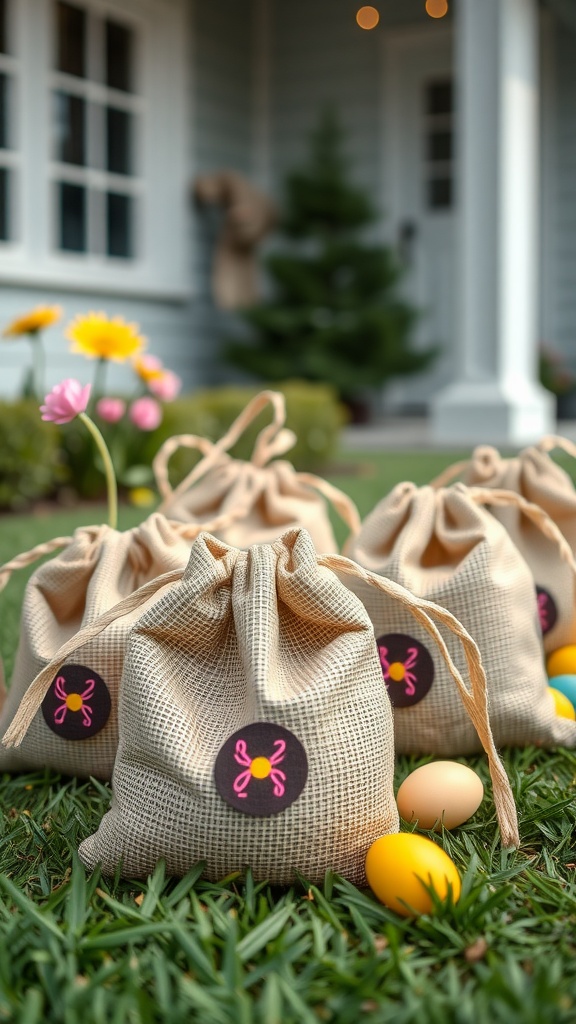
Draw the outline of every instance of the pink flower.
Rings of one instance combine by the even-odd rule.
[[[82,386],[76,379],[66,379],[58,384],[46,395],[44,400],[45,404],[41,406],[42,420],[53,422],[60,425],[70,422],[79,414],[85,412],[90,396],[91,385]]]
[[[131,406],[129,412],[129,416],[132,422],[141,430],[150,431],[154,430],[158,427],[162,420],[162,410],[159,404],[155,399],[148,397],[143,397],[136,400]]]
[[[97,402],[96,407],[96,411],[99,417],[105,422],[113,424],[119,421],[125,413],[126,407],[126,403],[121,399],[109,397],[109,398],[104,397]]]
[[[167,402],[173,401],[180,391],[182,385],[182,381],[176,374],[169,370],[164,370],[161,376],[149,380],[148,385],[150,392],[160,399]]]

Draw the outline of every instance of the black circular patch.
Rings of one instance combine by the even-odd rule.
[[[223,799],[235,809],[246,814],[256,816],[268,816],[283,811],[297,799],[306,784],[308,772],[307,757],[303,746],[293,733],[283,727],[267,722],[258,722],[246,726],[232,734],[220,749],[215,762],[214,773],[216,788]]]
[[[544,588],[540,586],[536,586],[539,619],[542,632],[544,636],[555,626],[558,616],[557,606],[551,594]]]
[[[70,740],[83,740],[95,735],[106,725],[111,711],[111,699],[107,686],[99,675],[86,666],[71,664],[61,667],[52,683],[42,703],[42,713],[49,728],[60,737]]]
[[[377,638],[377,645],[385,683],[392,703],[394,707],[407,707],[417,703],[425,697],[433,683],[434,675],[434,665],[431,655],[423,644],[408,635],[402,634],[387,634]]]

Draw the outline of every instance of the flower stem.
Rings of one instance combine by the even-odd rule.
[[[79,413],[78,417],[85,425],[94,438],[103,462],[107,485],[108,505],[108,521],[111,528],[116,529],[118,518],[118,510],[117,487],[116,478],[111,458],[105,441],[100,431],[94,422],[84,413]]]
[[[40,400],[44,394],[44,354],[41,337],[40,333],[36,331],[29,334],[30,341],[32,342],[33,362],[33,371],[34,389],[37,399]]]
[[[93,401],[94,406],[100,398],[104,396],[105,390],[106,364],[107,362],[106,358],[101,357],[97,361],[95,371],[93,386]]]

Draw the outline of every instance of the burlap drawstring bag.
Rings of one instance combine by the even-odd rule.
[[[360,533],[347,553],[364,567],[396,581],[418,595],[449,609],[478,644],[488,682],[488,704],[492,730],[496,746],[576,746],[576,723],[557,716],[545,671],[537,603],[531,572],[504,527],[482,505],[487,491],[470,489],[461,484],[441,490],[402,482],[376,506],[364,522]],[[479,737],[464,712],[450,679],[420,631],[412,629],[405,612],[365,585],[350,583],[370,613],[381,655],[384,675],[395,707],[394,725],[397,752],[451,756],[468,754],[480,750]],[[491,490],[491,501],[518,502],[523,511],[557,547],[569,561],[572,555],[560,532],[541,509],[518,496]],[[399,662],[404,670],[395,680],[396,667]]]
[[[63,644],[123,598],[171,569],[186,567],[192,542],[199,528],[171,522],[156,512],[135,528],[122,533],[105,525],[78,528],[72,537],[62,537],[40,545],[0,567],[0,591],[4,589],[12,573],[61,548],[59,555],[41,565],[28,580],[22,607],[20,639],[12,679],[0,719],[0,737],[9,727],[32,680],[52,659]],[[45,767],[67,774],[110,779],[117,747],[117,704],[127,636],[132,620],[129,616],[112,622],[104,634],[76,650],[74,660],[64,665],[54,678],[19,750],[0,747],[0,771],[25,770]]]
[[[508,781],[493,745],[486,713],[486,683],[476,646],[453,617],[395,584],[370,575],[340,555],[317,556],[306,530],[289,532],[272,545],[258,545],[240,552],[203,533],[194,544],[185,574],[132,627],[121,690],[119,750],[114,771],[112,805],[95,834],[80,845],[80,856],[88,868],[100,863],[108,875],[121,864],[125,877],[146,877],[161,856],[171,874],[181,875],[198,860],[205,860],[207,877],[215,880],[249,865],[256,878],[286,884],[298,873],[317,883],[330,868],[362,884],[366,851],[376,838],[399,829],[393,790],[394,749],[391,705],[386,693],[370,620],[359,601],[333,571],[362,575],[408,611],[438,645],[487,749],[503,843],[518,844],[515,808]],[[59,664],[56,660],[35,681],[5,742],[18,743]],[[472,690],[468,691],[432,618],[452,629],[463,645]],[[84,638],[136,603],[136,594],[84,632]]]
[[[568,474],[550,458],[548,452],[558,447],[576,456],[576,448],[569,440],[556,436],[546,436],[535,446],[526,448],[515,457],[505,458],[492,446],[480,446],[475,449],[471,458],[449,467],[432,482],[432,486],[440,487],[459,476],[466,485],[516,492],[528,501],[541,507],[557,526],[576,553],[576,490]],[[576,642],[576,605],[573,582],[566,564],[560,558],[554,544],[517,508],[491,506],[491,512],[504,526],[532,571],[537,592],[539,613],[546,653],[564,645]]]
[[[195,435],[178,435],[167,440],[156,455],[153,466],[158,488],[163,500],[158,509],[172,519],[196,523],[231,545],[244,548],[256,543],[272,542],[290,528],[305,527],[310,534],[318,552],[334,552],[338,550],[327,510],[326,501],[330,502],[353,534],[360,528],[360,518],[356,507],[348,496],[316,475],[296,471],[290,462],[278,458],[294,446],[296,438],[292,431],[285,428],[285,398],[280,392],[263,391],[251,400],[223,437],[216,444]],[[232,458],[228,453],[246,429],[268,404],[272,407],[273,421],[259,433],[250,462]],[[182,446],[199,450],[204,457],[173,490],[169,482],[168,465],[173,454]],[[216,515],[221,525],[216,529],[210,522]]]

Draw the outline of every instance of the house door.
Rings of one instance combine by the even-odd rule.
[[[386,40],[385,66],[386,70],[385,97],[386,116],[384,141],[385,183],[384,203],[389,231],[399,251],[405,268],[404,288],[405,296],[421,310],[421,319],[415,331],[414,347],[422,350],[434,344],[442,350],[430,371],[417,377],[407,378],[393,389],[392,400],[408,406],[420,406],[453,377],[453,348],[455,331],[454,244],[454,104],[452,37],[450,29],[432,23],[424,29],[390,34]]]

